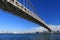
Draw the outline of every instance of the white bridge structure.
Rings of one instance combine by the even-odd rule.
[[[40,25],[45,28],[49,30],[47,31],[51,31],[51,30],[45,22],[37,15],[34,13],[37,13],[34,7],[30,1],[31,0],[25,0],[28,4],[28,6],[32,7],[33,8],[31,9],[35,11],[33,12],[28,8],[21,3],[17,0],[0,0],[0,8],[4,10],[5,11],[11,12],[13,14],[23,18],[28,20],[39,25]],[[20,0],[22,1],[24,1],[22,0]]]

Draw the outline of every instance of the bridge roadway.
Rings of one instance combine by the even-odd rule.
[[[48,31],[52,31],[51,30],[45,22],[35,14],[28,9],[23,5],[16,0],[0,0],[0,8],[4,10],[5,11],[11,12],[13,14],[23,18],[28,20],[32,22],[42,26],[48,30]]]

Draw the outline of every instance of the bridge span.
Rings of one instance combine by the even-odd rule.
[[[51,31],[51,30],[45,22],[40,18],[38,17],[40,16],[38,16],[31,11],[23,5],[16,0],[0,0],[0,8],[4,10],[5,11],[12,12],[12,14],[16,15],[23,18],[28,20],[32,22],[42,26],[47,29],[49,30],[47,31]],[[33,6],[32,5],[32,7],[33,7]]]

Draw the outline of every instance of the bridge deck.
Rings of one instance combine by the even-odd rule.
[[[43,20],[36,15],[32,13],[34,12],[32,12],[25,7],[20,3],[17,1],[4,0],[3,1],[1,0],[0,3],[0,8],[4,9],[6,11],[12,12],[12,14],[16,15],[23,18],[33,22],[42,26],[46,28],[50,31],[51,31],[51,30]]]

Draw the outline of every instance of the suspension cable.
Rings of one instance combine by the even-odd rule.
[[[28,0],[29,5],[31,6],[34,11],[35,14],[39,16],[37,11],[33,5],[32,4],[30,0]]]

